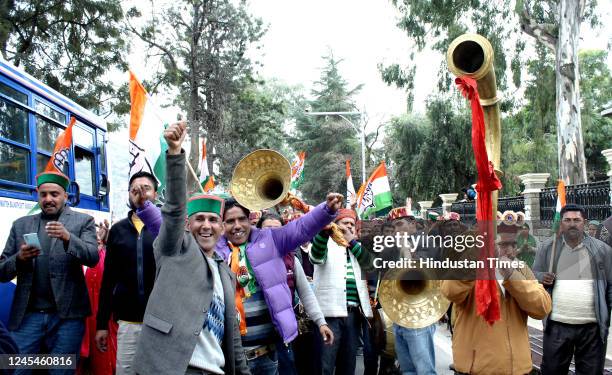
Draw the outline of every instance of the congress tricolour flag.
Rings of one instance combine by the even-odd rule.
[[[129,81],[131,104],[129,138],[129,151],[130,155],[129,172],[129,177],[140,171],[145,171],[153,174],[159,182],[159,187],[158,191],[162,197],[165,189],[165,178],[166,176],[164,155],[168,147],[163,137],[164,123],[157,114],[157,110],[152,103],[149,95],[145,89],[133,73],[130,70],[130,83]]]
[[[347,189],[347,208],[351,208],[351,207],[356,201],[356,194],[353,183],[352,178],[350,167],[350,159],[346,159],[346,167]]]
[[[553,222],[553,233],[557,233],[559,229],[561,220],[561,210],[566,204],[566,194],[564,180],[558,179],[557,194],[556,208]]]
[[[72,116],[66,129],[59,134],[55,142],[54,150],[45,168],[44,172],[57,172],[65,174],[69,170],[71,146],[72,146],[72,131],[73,127],[76,122],[76,118]],[[38,203],[26,214],[29,215],[35,214],[40,211],[40,207]]]
[[[211,192],[215,188],[214,179],[212,175],[210,175],[207,162],[206,141],[204,138],[202,141],[202,154],[199,169],[200,167],[200,173],[199,180],[204,192],[207,193]]]
[[[295,191],[299,187],[303,180],[303,173],[305,158],[305,151],[301,151],[297,153],[295,158],[291,164],[291,190]]]
[[[53,153],[45,168],[45,172],[51,172],[49,171],[64,173],[69,169],[69,160],[72,142],[72,129],[76,121],[76,117],[72,116],[66,129],[60,133],[56,140]]]
[[[392,197],[388,180],[386,168],[384,162],[381,162],[363,186],[361,186],[357,195],[357,213],[361,219],[365,219],[375,217],[377,213],[389,208],[392,207]]]

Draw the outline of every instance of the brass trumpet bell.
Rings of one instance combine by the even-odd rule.
[[[447,311],[450,303],[441,293],[441,281],[428,276],[427,270],[421,269],[408,270],[404,269],[394,269],[385,274],[385,280],[381,281],[379,292],[379,301],[385,313],[394,323],[407,328],[424,328],[438,321]]]
[[[291,179],[291,169],[289,161],[279,153],[273,150],[265,149],[259,149],[245,156],[238,164],[235,168],[230,185],[230,189],[231,193],[240,204],[246,207],[250,210],[261,210],[274,206],[283,200],[287,195],[289,191]]]

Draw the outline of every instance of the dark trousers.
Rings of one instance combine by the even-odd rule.
[[[575,358],[575,375],[585,375],[589,374],[598,375],[603,373],[605,357],[605,346],[600,336],[598,324],[594,323],[576,325],[557,322],[550,320],[549,321],[544,332],[543,343],[543,356],[541,368],[542,375],[548,375],[567,374],[569,369],[570,363],[573,355]]]
[[[292,349],[292,344],[285,345],[282,339],[279,339],[276,343],[276,350],[278,358],[278,371],[279,375],[297,375],[297,371],[295,365],[294,353]]]
[[[332,331],[334,335],[334,341],[332,345],[323,345],[321,334],[318,334],[321,351],[322,375],[333,375],[335,369],[335,375],[351,375],[355,374],[357,348],[359,341],[359,337],[361,333],[362,315],[358,308],[351,308],[348,312],[348,316],[344,318],[326,318],[329,327]]]
[[[379,354],[373,344],[370,336],[369,325],[367,319],[362,319],[362,327],[363,349],[364,371],[364,375],[378,375],[378,370]]]

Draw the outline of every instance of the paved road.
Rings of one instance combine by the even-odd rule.
[[[449,370],[449,366],[452,362],[452,352],[450,332],[446,328],[446,324],[438,324],[434,338],[436,361],[436,370],[439,375],[453,375],[454,373]],[[361,375],[364,373],[363,360],[362,355],[358,356],[355,374]]]

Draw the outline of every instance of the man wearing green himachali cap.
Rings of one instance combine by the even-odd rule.
[[[91,313],[90,302],[83,274],[82,266],[94,267],[99,259],[97,248],[96,231],[93,217],[83,213],[73,211],[65,205],[68,196],[66,190],[70,182],[67,176],[57,172],[44,172],[37,176],[38,203],[42,213],[19,218],[13,223],[8,240],[0,258],[0,282],[7,282],[17,277],[17,284],[8,327],[22,354],[42,354],[42,342],[46,345],[47,353],[62,354],[79,354],[84,330],[84,318]],[[24,235],[37,238],[39,243],[35,245],[25,243]],[[72,373],[72,369],[64,373]]]
[[[138,214],[149,229],[158,234],[154,247],[157,275],[145,312],[134,363],[134,370],[140,374],[250,374],[242,347],[235,306],[235,277],[229,268],[215,252],[215,245],[222,232],[222,220],[224,212],[224,200],[216,196],[199,195],[186,199],[185,152],[180,148],[186,134],[185,123],[176,123],[165,129],[164,135],[169,147],[166,157],[167,182],[166,201],[161,211],[162,221],[158,216]],[[159,210],[153,205],[147,205],[155,211],[159,215]],[[188,217],[186,229],[184,217]]]

